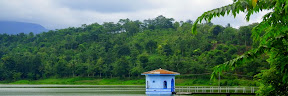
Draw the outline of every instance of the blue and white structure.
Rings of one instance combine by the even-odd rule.
[[[165,70],[160,68],[160,69],[150,71],[142,73],[141,75],[145,75],[146,77],[146,94],[173,94],[171,93],[175,91],[175,75],[179,75],[181,74],[176,72]]]

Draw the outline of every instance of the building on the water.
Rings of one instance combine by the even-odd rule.
[[[159,68],[161,69],[158,69],[142,73],[141,75],[145,75],[146,77],[146,94],[173,94],[171,93],[175,91],[175,75],[180,75],[180,73],[175,72],[166,70]]]

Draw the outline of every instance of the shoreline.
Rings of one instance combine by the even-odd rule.
[[[6,81],[0,81],[0,85],[58,85],[81,85],[86,86],[84,85],[101,86],[108,86],[112,85],[117,86],[121,86],[125,85],[130,86],[145,86],[145,79],[143,78],[123,78],[125,79],[117,78],[105,78],[79,77],[73,77],[69,78],[51,78],[35,80],[28,80]],[[219,83],[214,81],[203,79],[185,79],[180,78],[176,79],[176,86],[218,86]],[[221,82],[221,86],[257,86],[259,85],[255,82],[257,81],[249,80],[228,80],[222,79]]]

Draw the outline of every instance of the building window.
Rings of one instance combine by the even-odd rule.
[[[164,89],[167,89],[167,81],[164,81],[163,86]]]

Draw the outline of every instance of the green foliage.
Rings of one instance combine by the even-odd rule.
[[[214,25],[211,29],[210,27],[210,32],[214,35],[212,36],[216,36],[221,32],[222,32],[224,28],[222,26],[218,25]]]
[[[243,32],[251,35],[251,29],[253,25],[244,26],[248,30],[237,29],[230,27],[224,27],[220,25],[213,25],[213,23],[207,23],[198,25],[198,34],[193,36],[189,33],[192,21],[183,22],[183,21],[173,23],[173,18],[167,18],[163,16],[159,16],[154,19],[145,20],[142,22],[138,20],[134,21],[127,19],[121,19],[118,23],[110,22],[106,22],[100,25],[96,23],[75,28],[74,27],[46,32],[39,34],[22,34],[14,35],[0,34],[0,81],[27,80],[35,81],[42,79],[43,83],[62,84],[79,84],[75,78],[117,78],[125,79],[141,77],[142,72],[148,71],[160,68],[176,71],[182,74],[190,74],[191,76],[183,79],[195,78],[195,74],[199,74],[193,84],[197,85],[197,83],[204,84],[208,84],[209,78],[208,74],[212,74],[212,68],[217,65],[222,63],[242,54],[250,48],[253,41],[248,38],[240,38]],[[251,76],[261,71],[255,66],[250,66],[251,62],[239,69],[239,71],[232,71],[229,73]],[[233,80],[239,78],[247,79],[251,80],[251,78],[246,78],[239,76],[224,76],[223,74],[222,79]],[[256,64],[261,66],[267,63],[260,58]],[[252,67],[258,70],[247,70],[247,66]],[[44,80],[48,78],[62,78],[66,80],[56,79]],[[101,84],[91,80],[86,80],[95,84]],[[108,84],[115,81],[112,80],[104,81]],[[247,46],[245,46],[244,39],[246,39]],[[264,66],[260,69],[268,68]],[[223,37],[229,37],[227,40]],[[65,79],[65,78],[74,78],[74,79]]]
[[[86,78],[80,77],[76,77],[72,78],[52,78],[36,80],[21,80],[13,82],[7,82],[5,83],[14,84],[69,84],[86,85],[144,85],[145,83],[145,79],[143,78],[134,79],[132,80],[128,79],[110,78],[109,79],[107,78],[100,79],[94,78],[90,78],[84,77]]]
[[[216,66],[213,73],[211,77],[216,78],[216,74],[224,71],[233,70],[239,66],[245,64],[245,62],[253,61],[256,57],[260,57],[262,55],[268,55],[270,58],[266,59],[270,66],[270,69],[264,70],[256,76],[261,83],[261,88],[258,92],[258,95],[274,96],[279,95],[287,95],[288,87],[287,89],[288,81],[288,69],[287,65],[288,55],[287,56],[288,50],[287,46],[288,32],[287,23],[288,19],[287,14],[288,16],[288,4],[287,0],[234,0],[233,4],[232,4],[206,12],[199,17],[197,19],[194,24],[192,28],[192,33],[196,33],[196,28],[197,23],[202,21],[203,19],[209,22],[213,17],[223,16],[226,14],[230,14],[231,10],[234,17],[241,11],[246,13],[246,20],[249,21],[251,15],[260,11],[265,10],[270,10],[272,11],[263,16],[263,21],[259,25],[257,24],[253,29],[252,34],[254,42],[260,42],[255,44],[259,45],[242,55],[221,65]],[[240,33],[244,33],[244,39],[252,35],[246,33],[248,29],[249,31],[252,28],[245,27],[240,27]],[[246,42],[246,41],[250,39],[245,39],[245,44],[246,45],[252,45]]]

